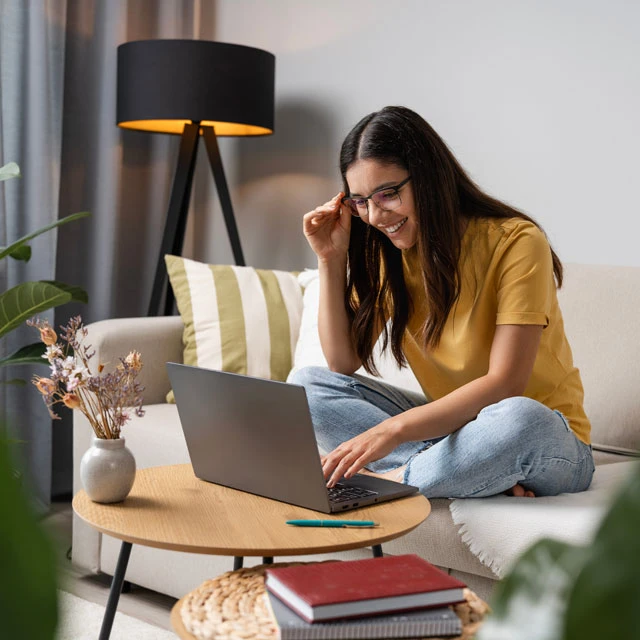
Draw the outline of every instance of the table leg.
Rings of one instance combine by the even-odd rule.
[[[377,544],[372,546],[373,557],[383,557],[382,547],[381,544]]]
[[[132,547],[132,543],[123,541],[119,555],[115,571],[113,576],[109,595],[99,636],[99,640],[108,640],[110,634],[124,580],[125,575]]]
[[[237,556],[235,557],[234,558],[234,571],[239,569],[243,567],[243,557],[241,556]]]
[[[273,557],[263,557],[263,564],[273,564],[273,560],[274,561]]]

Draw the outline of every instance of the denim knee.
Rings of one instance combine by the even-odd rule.
[[[528,441],[535,446],[539,445],[541,440],[553,435],[558,435],[558,427],[566,431],[571,431],[564,417],[558,412],[533,399],[522,396],[508,398],[482,410],[478,417],[485,415],[492,414],[493,419],[499,419],[501,436],[507,439],[516,438],[523,444]]]
[[[528,422],[532,421],[536,422],[547,417],[548,412],[553,411],[538,401],[528,397],[522,396],[515,396],[504,399],[492,406],[497,410],[509,416],[518,421],[521,420]],[[483,411],[491,408],[491,406],[485,408]]]
[[[290,378],[291,383],[306,387],[308,385],[314,384],[319,379],[320,379],[325,368],[318,366],[306,366],[294,372]]]
[[[327,400],[333,403],[342,399],[353,398],[353,393],[354,380],[350,377],[332,371],[326,367],[320,366],[308,366],[300,369],[291,376],[289,382],[304,387],[311,412],[315,424],[325,412]]]

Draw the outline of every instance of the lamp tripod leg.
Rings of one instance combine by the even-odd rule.
[[[148,313],[149,317],[160,315],[161,310],[162,296],[167,280],[167,274],[164,259],[164,254],[172,254],[181,255],[185,232],[191,190],[197,154],[197,147],[199,139],[199,124],[186,124],[181,139],[177,166],[173,183],[168,211],[158,259]],[[167,286],[164,314],[169,316],[172,312],[173,296],[170,286]]]
[[[228,187],[223,167],[216,134],[213,127],[207,126],[202,127],[205,144],[217,189],[225,221],[230,242],[236,265],[241,266],[245,266],[245,262],[236,223]]]
[[[213,126],[200,126],[199,122],[185,125],[181,141],[177,166],[173,184],[168,212],[155,274],[148,315],[155,316],[161,313],[162,298],[165,291],[164,306],[164,315],[172,315],[174,298],[171,287],[167,285],[167,274],[164,259],[165,254],[181,255],[185,234],[187,217],[197,153],[200,128],[202,132],[218,193],[235,262],[239,266],[245,266],[245,262],[228,187],[223,167],[216,135]]]

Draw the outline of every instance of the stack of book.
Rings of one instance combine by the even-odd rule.
[[[279,627],[281,640],[319,640],[363,638],[414,638],[434,636],[460,635],[463,629],[460,619],[448,605],[464,601],[464,583],[450,576],[415,554],[361,560],[314,563],[267,569],[265,582],[267,603]]]

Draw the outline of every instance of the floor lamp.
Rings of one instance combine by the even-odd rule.
[[[164,259],[165,254],[181,255],[199,140],[203,137],[216,186],[236,265],[245,264],[217,140],[218,136],[254,136],[267,135],[273,133],[275,60],[271,53],[253,47],[199,40],[146,40],[126,43],[118,47],[117,66],[117,123],[119,127],[141,131],[182,135],[164,231],[155,274],[148,315],[171,315],[173,308],[173,293],[167,283],[167,274]]]

